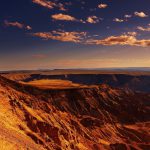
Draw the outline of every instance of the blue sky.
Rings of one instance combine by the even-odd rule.
[[[122,67],[149,67],[150,65],[150,9],[149,10],[150,2],[146,0],[120,0],[74,0],[12,0],[14,1],[6,0],[1,2],[0,11],[0,55],[0,70],[25,69],[37,69],[41,68],[45,69],[60,68],[89,68]]]

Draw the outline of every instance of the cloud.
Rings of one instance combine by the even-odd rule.
[[[127,14],[123,16],[126,18],[131,18],[132,16],[133,15],[129,15]]]
[[[99,20],[97,16],[89,16],[86,21],[89,23],[94,24],[99,22]]]
[[[55,14],[50,17],[55,20],[66,21],[75,21],[83,23],[87,23],[87,22],[92,24],[97,23],[98,23],[101,18],[99,19],[98,17],[94,16],[89,16],[86,20],[80,19],[81,20],[74,18],[76,17],[74,17],[70,15],[59,13],[60,14]]]
[[[49,9],[53,9],[56,5],[55,3],[47,0],[32,0],[32,2],[40,5]]]
[[[32,30],[32,27],[28,25],[29,26],[26,26],[27,31],[28,30]]]
[[[89,39],[86,32],[68,32],[60,30],[60,31],[43,32],[33,33],[30,35],[44,39],[49,40],[49,39],[56,40],[64,42],[70,42],[94,45],[100,45],[111,46],[118,45],[125,46],[123,45],[134,46],[138,46],[145,47],[150,46],[150,39],[137,39],[136,37],[137,33],[135,32],[128,32],[125,34],[118,36],[110,36],[106,38],[102,39]]]
[[[85,24],[87,22],[85,21],[82,19],[81,19],[78,21]]]
[[[127,35],[136,36],[137,34],[137,32],[127,32]]]
[[[61,41],[66,42],[72,42],[79,43],[83,40],[86,35],[86,32],[73,32],[57,31],[54,31],[50,32],[42,32],[30,34],[33,36],[40,37],[40,38],[48,40],[49,39]]]
[[[57,1],[54,2],[46,0],[32,0],[32,2],[39,5],[49,9],[52,9],[56,7],[60,9],[58,10],[66,11],[67,10],[64,5],[65,4],[60,3],[57,3]],[[70,3],[65,3],[67,5]]]
[[[99,8],[103,9],[108,7],[108,5],[106,4],[99,4],[98,7]]]
[[[123,19],[115,18],[112,20],[115,22],[120,22],[120,23],[125,21]]]
[[[21,29],[24,28],[24,25],[18,22],[10,22],[6,20],[5,19],[4,23],[7,27],[11,26],[16,27]]]
[[[148,15],[147,15],[143,12],[134,12],[134,15],[142,18],[148,17]]]
[[[77,21],[77,19],[76,18],[69,15],[64,14],[60,13],[61,14],[55,14],[51,16],[53,19],[58,20],[71,21]]]
[[[27,26],[21,23],[17,22],[10,22],[6,20],[5,19],[4,24],[6,27],[16,27],[18,28],[21,29],[31,30],[33,28],[31,26],[27,25]]]
[[[135,36],[127,35],[121,35],[119,36],[111,36],[104,39],[97,40],[93,39],[89,39],[87,42],[87,44],[91,44],[102,45],[112,46],[113,45],[122,45],[137,46],[141,46],[143,47],[150,46],[150,39],[146,40],[147,39],[138,40]]]
[[[85,44],[96,45],[113,46],[118,45],[125,46],[123,45],[133,46],[137,46],[146,47],[150,46],[150,39],[137,39],[137,32],[128,32],[125,34],[118,36],[110,36],[106,38],[102,39],[97,39],[92,38],[90,39],[91,36],[87,36],[87,33],[85,32],[74,32],[76,31],[71,32],[67,32],[62,30],[58,30],[58,31],[45,32],[41,32],[33,33],[30,35],[37,37],[47,40],[51,39],[52,40],[56,40],[64,42],[71,42]]]
[[[59,9],[59,10],[63,11],[67,11],[67,10],[63,4],[62,3],[58,3],[58,5],[57,5]]]
[[[149,32],[150,31],[150,27],[144,28],[145,27],[138,26],[137,29],[141,31],[148,31]]]

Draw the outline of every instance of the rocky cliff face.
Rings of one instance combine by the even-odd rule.
[[[22,149],[45,150],[43,149],[52,150],[110,150],[120,150],[135,149],[148,150],[150,147],[150,136],[149,132],[150,122],[150,95],[148,94],[136,93],[129,90],[124,91],[119,89],[114,89],[105,84],[90,88],[78,88],[62,90],[43,90],[29,86],[20,84],[0,76],[0,141],[0,145],[2,145],[2,150],[11,149],[11,150]]]

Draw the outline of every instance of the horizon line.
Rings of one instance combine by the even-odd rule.
[[[22,71],[26,72],[31,71],[49,71],[64,70],[82,70],[86,71],[87,70],[91,71],[94,70],[92,71],[97,70],[102,71],[103,70],[107,71],[108,69],[108,71],[112,69],[122,69],[120,70],[129,69],[140,69],[140,70],[142,69],[149,69],[148,72],[149,70],[150,72],[150,67],[105,67],[103,68],[45,68],[41,69],[43,68],[35,69],[16,69],[10,70],[12,69],[4,70],[0,70],[0,72],[17,72]],[[136,70],[138,71],[139,71],[139,70]],[[145,70],[142,70],[143,71]]]

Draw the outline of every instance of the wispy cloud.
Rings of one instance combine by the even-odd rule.
[[[91,39],[86,42],[89,44],[104,45],[110,46],[117,45],[122,45],[137,46],[141,46],[143,47],[150,46],[150,39],[145,39],[139,40],[134,36],[136,35],[132,36],[134,35],[122,35],[118,36],[111,36],[104,39],[97,40]]]
[[[67,10],[64,5],[65,4],[59,3],[56,1],[53,2],[48,0],[32,0],[32,2],[46,8],[50,9],[54,9],[55,7],[59,9],[59,10],[66,11]],[[67,5],[68,5],[68,3],[64,3]],[[69,4],[70,4],[70,3],[69,2]]]
[[[30,34],[33,36],[40,37],[40,38],[48,40],[49,39],[61,41],[66,42],[72,42],[79,43],[83,40],[86,35],[86,32],[76,32],[72,31],[74,32],[59,31],[54,31],[50,32],[42,32]]]
[[[27,25],[27,26],[23,24],[16,21],[17,22],[10,22],[6,20],[5,19],[4,24],[6,27],[16,27],[20,29],[22,29],[31,30],[33,28],[31,26]]]
[[[47,8],[49,9],[53,9],[56,5],[55,3],[47,0],[32,0],[32,2]]]
[[[149,32],[150,31],[150,27],[144,27],[138,26],[137,29],[141,31],[148,31]]]
[[[125,34],[118,36],[110,36],[106,38],[102,39],[98,39],[90,38],[92,39],[88,38],[88,37],[86,32],[75,32],[57,31],[54,31],[50,32],[44,32],[34,33],[30,35],[35,36],[44,39],[48,40],[49,39],[56,40],[64,42],[71,42],[84,44],[97,45],[111,46],[118,45],[125,46],[123,45],[134,46],[138,46],[145,47],[150,46],[150,39],[137,39],[136,35],[138,34],[135,32],[128,32]]]

